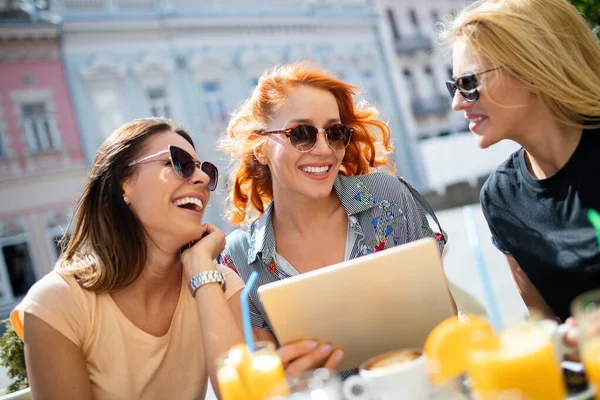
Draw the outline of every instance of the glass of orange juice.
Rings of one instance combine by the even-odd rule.
[[[275,344],[265,341],[254,343],[254,353],[250,352],[245,344],[236,345],[217,359],[217,376],[220,393],[223,400],[235,400],[239,399],[260,400],[273,392],[273,388],[277,388],[281,395],[287,394],[287,388],[285,384],[285,373],[280,359],[275,350]]]
[[[582,294],[573,300],[571,307],[571,311],[577,322],[580,332],[580,351],[581,357],[589,383],[595,388],[596,393],[600,393],[600,289],[596,289]]]
[[[557,359],[551,337],[546,329],[536,322],[524,322],[505,329],[500,336],[500,346],[495,349],[473,351],[468,355],[467,372],[478,399],[491,399],[506,398],[524,400],[564,400],[566,396],[566,387],[560,366]]]

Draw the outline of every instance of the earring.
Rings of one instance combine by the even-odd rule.
[[[124,195],[123,198],[124,201],[126,205],[129,205],[130,204],[130,200],[129,200],[128,196]]]

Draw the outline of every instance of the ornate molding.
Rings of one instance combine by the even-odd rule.
[[[138,64],[134,65],[132,69],[137,79],[143,82],[146,81],[155,81],[161,78],[166,81],[173,73],[175,67],[174,60],[167,58],[161,58],[154,54],[146,57],[140,62]]]
[[[322,65],[323,60],[323,56],[313,48],[299,47],[294,47],[289,51],[288,60],[290,62],[311,61]]]
[[[223,80],[226,76],[226,71],[232,64],[232,60],[229,58],[220,54],[215,53],[212,51],[208,51],[203,53],[197,54],[190,58],[187,64],[188,69],[192,73],[195,80],[197,82],[212,80]]]
[[[261,48],[245,49],[239,59],[240,65],[247,77],[259,77],[264,71],[273,67],[282,62],[281,54],[277,54],[265,50]]]
[[[103,57],[94,58],[94,61],[87,66],[83,67],[79,70],[80,74],[87,80],[101,79],[106,78],[112,78],[116,77],[120,79],[124,79],[126,75],[126,67],[120,63],[114,61]]]

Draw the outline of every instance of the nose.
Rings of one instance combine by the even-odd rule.
[[[455,90],[454,96],[452,100],[452,106],[453,110],[458,111],[460,111],[466,108],[470,103],[467,102],[464,97],[460,92],[459,90]]]
[[[330,154],[332,150],[329,146],[327,142],[326,135],[324,129],[320,129],[317,135],[317,142],[315,146],[311,151],[314,154],[326,154],[324,155]]]
[[[194,184],[200,184],[204,186],[208,185],[210,178],[201,168],[201,163],[196,163],[194,173],[190,179],[190,181]]]

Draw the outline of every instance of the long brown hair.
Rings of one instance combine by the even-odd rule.
[[[169,131],[177,133],[194,146],[192,139],[182,127],[162,118],[145,118],[128,122],[114,131],[101,146],[93,162],[83,191],[76,203],[69,225],[73,227],[70,238],[63,237],[62,242],[64,250],[57,263],[56,270],[64,276],[74,276],[83,288],[96,292],[121,289],[133,282],[140,274],[145,264],[147,252],[143,225],[123,200],[121,183],[132,175],[135,167],[128,166],[142,151],[148,138],[154,134]]]
[[[278,66],[267,72],[262,76],[252,94],[235,113],[229,123],[226,136],[220,141],[220,148],[224,150],[237,165],[230,174],[229,179],[230,192],[229,197],[230,205],[226,211],[231,223],[236,226],[252,218],[246,214],[248,210],[262,214],[266,205],[273,199],[271,175],[269,167],[259,163],[253,152],[264,144],[265,138],[254,133],[266,129],[268,120],[286,100],[291,90],[298,85],[306,85],[330,91],[336,99],[342,123],[350,126],[354,129],[354,133],[343,158],[340,173],[347,175],[358,175],[370,172],[376,167],[385,166],[392,172],[393,168],[388,157],[392,150],[389,126],[376,119],[380,112],[366,104],[355,105],[355,97],[358,92],[357,88],[330,75],[312,63],[304,62]]]

